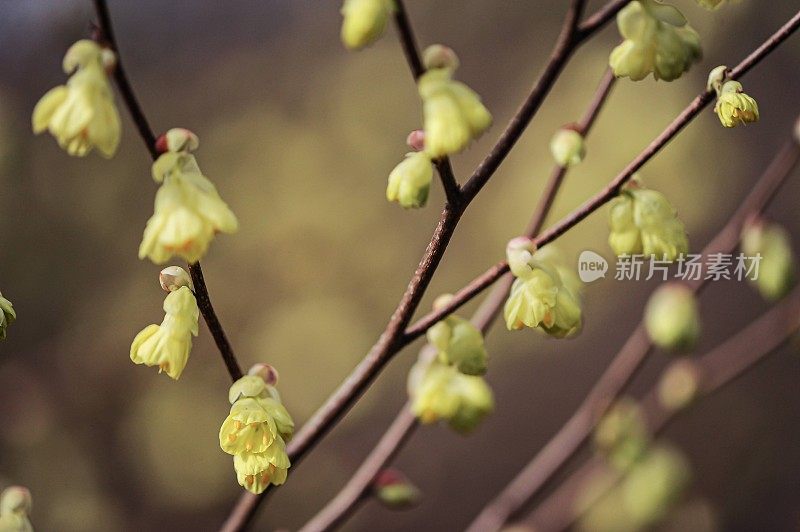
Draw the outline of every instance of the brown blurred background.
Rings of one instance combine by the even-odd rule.
[[[427,209],[408,213],[384,200],[386,176],[403,155],[405,134],[420,125],[419,103],[393,29],[376,46],[352,55],[339,43],[340,2],[307,0],[129,2],[109,1],[124,61],[153,128],[189,127],[201,137],[198,161],[241,220],[239,234],[218,237],[203,263],[215,306],[244,366],[263,360],[280,369],[282,397],[299,425],[318,407],[378,337],[429,239],[444,196],[436,185]],[[59,65],[67,46],[86,35],[93,14],[88,0],[0,0],[0,290],[13,302],[19,317],[0,347],[0,482],[26,484],[34,494],[33,524],[45,531],[215,530],[240,492],[229,457],[218,448],[217,431],[227,412],[228,376],[204,326],[179,383],[128,360],[129,343],[139,329],[162,318],[158,266],[136,259],[137,247],[155,195],[148,156],[124,110],[123,144],[114,160],[68,158],[49,136],[35,137],[30,132],[30,111],[43,92],[65,80]],[[370,502],[345,526],[350,530],[460,530],[562,424],[633,328],[653,284],[606,279],[587,286],[584,333],[573,341],[552,341],[532,331],[509,333],[498,327],[488,339],[497,412],[466,439],[442,427],[423,428],[402,453],[397,463],[424,492],[423,504],[411,512],[392,513]],[[684,512],[702,516],[688,530],[796,530],[800,519],[800,397],[796,394],[800,359],[795,345],[779,352],[735,384],[681,418],[666,435],[690,458],[695,478]],[[793,38],[744,79],[745,88],[762,106],[760,124],[726,131],[708,109],[642,171],[645,183],[666,193],[685,220],[695,252],[716,232],[786,137],[798,112],[800,37]],[[702,36],[705,59],[673,84],[621,80],[589,140],[587,161],[571,173],[550,220],[564,215],[608,181],[704,87],[707,71],[719,64],[734,64],[795,12],[799,3],[746,1],[709,14],[690,0],[675,0]],[[559,28],[565,0],[408,0],[408,7],[422,45],[444,42],[460,53],[459,78],[481,93],[497,125],[453,164],[463,180],[487,151],[539,73]],[[420,311],[426,311],[434,295],[454,290],[503,257],[504,243],[523,229],[552,165],[546,143],[557,126],[580,117],[619,36],[613,25],[579,51],[515,150],[466,214]],[[256,520],[256,529],[297,528],[344,484],[405,400],[405,375],[420,345],[402,352],[358,405],[276,493]],[[698,351],[704,352],[767,308],[749,285],[718,281],[702,297],[704,335]],[[587,247],[609,257],[605,208],[559,241],[571,260]],[[796,175],[768,212],[798,236],[800,179]],[[657,352],[632,389],[647,388],[669,357]]]

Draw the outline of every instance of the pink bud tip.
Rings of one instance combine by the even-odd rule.
[[[425,135],[423,130],[418,129],[411,132],[407,137],[406,142],[409,147],[415,151],[420,152],[425,149]]]
[[[155,144],[155,148],[158,154],[162,154],[168,152],[168,146],[167,141],[166,134],[161,134],[156,140]]]

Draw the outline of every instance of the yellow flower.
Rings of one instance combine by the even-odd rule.
[[[551,141],[550,145],[551,153],[557,164],[563,167],[570,167],[579,164],[585,156],[585,147],[583,135],[573,129],[567,128],[562,128],[556,132]]]
[[[574,272],[561,265],[557,252],[550,246],[534,252],[517,244],[519,238],[510,242],[507,250],[508,262],[513,267],[512,272],[517,278],[512,286],[511,292],[504,306],[504,316],[508,330],[522,329],[523,327],[540,328],[549,335],[558,338],[574,335],[580,330],[582,323],[582,315],[580,299],[581,285]]]
[[[192,335],[197,336],[199,312],[195,297],[191,290],[184,286],[168,294],[163,305],[165,316],[161,325],[151,324],[136,335],[131,346],[130,355],[132,361],[137,364],[159,367],[159,372],[163,371],[176,381],[180,376],[187,363],[192,343]]]
[[[645,311],[645,324],[648,334],[654,343],[663,349],[684,351],[692,348],[696,342],[700,332],[700,319],[696,299],[692,291],[684,285],[676,284],[665,284],[658,288],[649,299]]]
[[[139,258],[149,257],[155,263],[164,263],[176,254],[191,263],[197,262],[204,255],[217,232],[232,233],[238,229],[238,221],[227,205],[220,197],[212,182],[201,173],[194,156],[186,151],[170,151],[161,155],[153,165],[153,178],[162,184],[156,196],[154,214],[148,221],[139,250]]]
[[[343,16],[343,24],[341,30],[341,38],[346,47],[353,50],[360,49],[376,41],[384,32],[389,18],[394,10],[394,4],[392,0],[345,0],[341,12]]]
[[[114,103],[112,90],[105,69],[108,59],[114,60],[111,50],[103,50],[95,41],[81,40],[71,46],[64,58],[63,69],[68,74],[74,71],[66,85],[57,86],[46,93],[35,106],[32,117],[33,132],[38,134],[48,129],[62,148],[74,156],[84,156],[95,146],[104,157],[109,158],[114,155],[119,144],[121,133],[120,117]]]
[[[405,209],[422,207],[426,204],[433,176],[433,167],[429,156],[423,152],[412,152],[407,154],[405,159],[394,168],[390,174],[386,194],[387,200],[399,203]]]
[[[20,486],[10,486],[4,490],[0,496],[0,532],[33,532],[32,526],[29,520],[29,516],[32,508],[32,500],[31,495],[28,489]]]
[[[277,485],[282,485],[286,480],[290,463],[282,440],[276,440],[275,444],[264,453],[256,454],[244,452],[234,455],[233,460],[238,482],[242,487],[255,494],[261,494],[270,484]]]
[[[675,210],[662,193],[641,187],[637,181],[633,181],[612,201],[610,209],[610,227],[609,244],[617,255],[640,255],[653,256],[657,259],[673,261],[683,254],[688,253],[688,240],[683,224],[678,217]]]
[[[732,128],[742,124],[755,122],[759,120],[759,111],[757,102],[751,97],[743,92],[743,88],[740,82],[734,81],[726,81],[722,86],[714,110],[723,126],[728,128]]]
[[[762,296],[769,300],[778,300],[787,294],[794,284],[795,280],[795,267],[790,235],[784,228],[777,224],[767,223],[761,220],[757,220],[746,224],[742,234],[742,251],[746,257],[760,257],[757,269],[758,276],[754,274],[748,277],[756,286]],[[756,267],[752,266],[755,273]]]
[[[638,0],[630,3],[616,16],[620,34],[626,39],[612,51],[609,61],[611,67],[617,77],[629,77],[634,81],[642,80],[652,73],[654,78],[669,81],[676,79],[689,69],[690,65],[702,57],[698,33],[689,26],[681,13],[673,6],[662,4],[653,0]]]
[[[447,421],[452,428],[460,432],[468,432],[474,429],[486,415],[494,409],[493,394],[483,378],[479,376],[466,375],[460,372],[453,366],[443,364],[435,360],[431,362],[420,360],[409,373],[409,391],[412,398],[412,411],[422,423],[431,424],[441,420]]]
[[[430,344],[437,349],[439,359],[442,363],[452,365],[462,373],[469,375],[481,375],[486,372],[488,355],[485,346],[482,332],[468,320],[454,314],[445,318],[427,330],[427,338]],[[434,305],[434,311],[442,307],[452,296],[448,295],[438,297]]]
[[[462,151],[473,140],[478,138],[492,123],[492,117],[475,92],[465,85],[452,79],[452,70],[447,68],[440,68],[427,71],[418,79],[418,90],[423,102],[423,113],[425,144],[425,151],[434,159]]]
[[[16,320],[16,313],[11,302],[7,299],[3,297],[0,292],[0,340],[4,340],[7,335],[7,327]]]

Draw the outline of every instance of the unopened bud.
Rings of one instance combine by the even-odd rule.
[[[699,388],[700,372],[696,363],[688,359],[683,359],[675,362],[665,371],[658,385],[658,397],[661,404],[667,409],[672,411],[681,409],[687,406],[696,396]]]
[[[445,307],[453,300],[454,296],[451,294],[442,294],[435,299],[432,306],[433,310],[436,311],[443,309]]]
[[[104,67],[107,73],[111,73],[115,68],[117,64],[117,57],[114,51],[109,48],[103,48],[101,54],[101,60]]]
[[[763,297],[770,300],[776,300],[786,295],[794,284],[795,278],[795,269],[793,253],[789,234],[782,226],[762,220],[750,220],[745,226],[742,233],[742,252],[752,261],[759,261],[751,267],[752,273],[749,277],[755,284]]]
[[[385,469],[379,473],[373,483],[375,494],[379,501],[389,508],[397,510],[410,508],[414,506],[419,502],[420,496],[420,492],[407,478],[404,474],[396,469]]]
[[[156,150],[160,153],[173,152],[175,153],[183,151],[190,152],[196,150],[199,146],[199,138],[190,130],[183,128],[172,128],[157,138],[156,143]]]
[[[659,287],[650,298],[645,309],[645,326],[650,337],[655,344],[664,349],[673,350],[687,350],[693,347],[700,333],[700,320],[696,300],[692,291],[684,285],[672,283]]]
[[[409,133],[406,140],[406,144],[413,150],[419,152],[424,151],[425,147],[425,139],[424,130],[418,129]]]
[[[634,400],[627,398],[622,398],[612,405],[597,425],[594,435],[595,444],[608,458],[613,465],[621,469],[625,469],[639,458],[646,448],[649,442],[647,429],[641,408]]]
[[[437,69],[447,69],[454,72],[459,66],[460,62],[455,52],[449,47],[439,44],[435,44],[426,48],[423,53],[423,63],[426,70]]]
[[[276,386],[278,382],[279,376],[278,371],[271,365],[264,363],[257,363],[248,370],[248,375],[260,377],[268,386]]]
[[[4,490],[0,496],[0,515],[4,516],[9,514],[24,515],[29,515],[32,509],[32,499],[30,491],[26,488],[21,486],[10,486]]]
[[[537,249],[532,239],[524,236],[520,236],[509,241],[506,248],[507,261],[514,276],[519,277],[523,277],[529,274],[532,270],[531,262],[533,254]]]
[[[229,402],[232,404],[242,397],[257,397],[263,394],[267,389],[267,385],[262,377],[255,375],[246,375],[234,382],[229,390]]]
[[[558,165],[562,167],[570,167],[579,164],[585,156],[585,145],[583,135],[571,127],[565,127],[556,132],[551,141],[550,146],[552,156]]]
[[[707,84],[707,91],[715,91],[719,95],[722,85],[727,78],[730,72],[726,65],[720,65],[712,70],[709,74]]]
[[[191,276],[182,268],[178,266],[169,266],[161,271],[159,275],[159,281],[162,289],[168,292],[172,292],[184,286],[194,290]]]

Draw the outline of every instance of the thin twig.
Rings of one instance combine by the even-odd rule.
[[[500,494],[484,508],[468,529],[481,532],[498,530],[530,501],[582,446],[590,434],[597,420],[633,377],[653,347],[641,321],[633,333],[596,383],[582,404],[558,432]],[[779,152],[773,161],[758,180],[754,187],[727,223],[701,253],[705,256],[732,251],[738,242],[742,227],[748,217],[763,210],[797,164],[800,150],[794,141],[789,141]],[[699,280],[685,283],[695,292],[701,291],[707,282],[704,273]]]
[[[348,482],[336,496],[302,528],[300,532],[319,532],[335,528],[342,524],[355,510],[368,493],[375,478],[394,458],[409,439],[418,425],[408,403],[403,406],[386,432]],[[541,225],[548,213],[558,192],[567,168],[556,165],[553,172],[537,205],[526,233],[532,237],[541,229]],[[505,299],[510,283],[510,275],[508,286],[497,284],[497,293],[491,293],[473,316],[472,321],[486,336]],[[613,87],[614,76],[607,70],[584,116],[579,123],[579,128],[583,135],[587,135]],[[427,345],[420,357],[430,356],[431,349]]]
[[[741,331],[695,361],[699,383],[698,395],[692,404],[682,410],[668,410],[659,401],[656,387],[651,388],[641,401],[643,418],[653,436],[659,435],[678,417],[700,401],[718,391],[744,374],[788,342],[791,337],[800,327],[800,287],[796,289],[780,303],[752,322]],[[601,470],[610,475],[614,473],[600,456],[593,456],[566,479],[563,484],[544,500],[526,522],[538,530],[564,530],[579,518],[609,490],[625,476],[620,474],[601,491],[592,494],[592,500],[583,502],[577,511],[576,498],[581,492],[586,480]]]
[[[130,114],[133,121],[153,160],[157,159],[159,154],[156,148],[156,137],[141,107],[129,81],[121,59],[106,0],[94,0],[94,5],[98,20],[99,39],[107,45],[115,52],[117,60],[113,75],[123,101]],[[200,263],[187,265],[194,281],[197,304],[219,349],[231,377],[234,381],[242,376],[242,372],[235,357],[234,353],[211,303],[211,299],[204,281]]]

